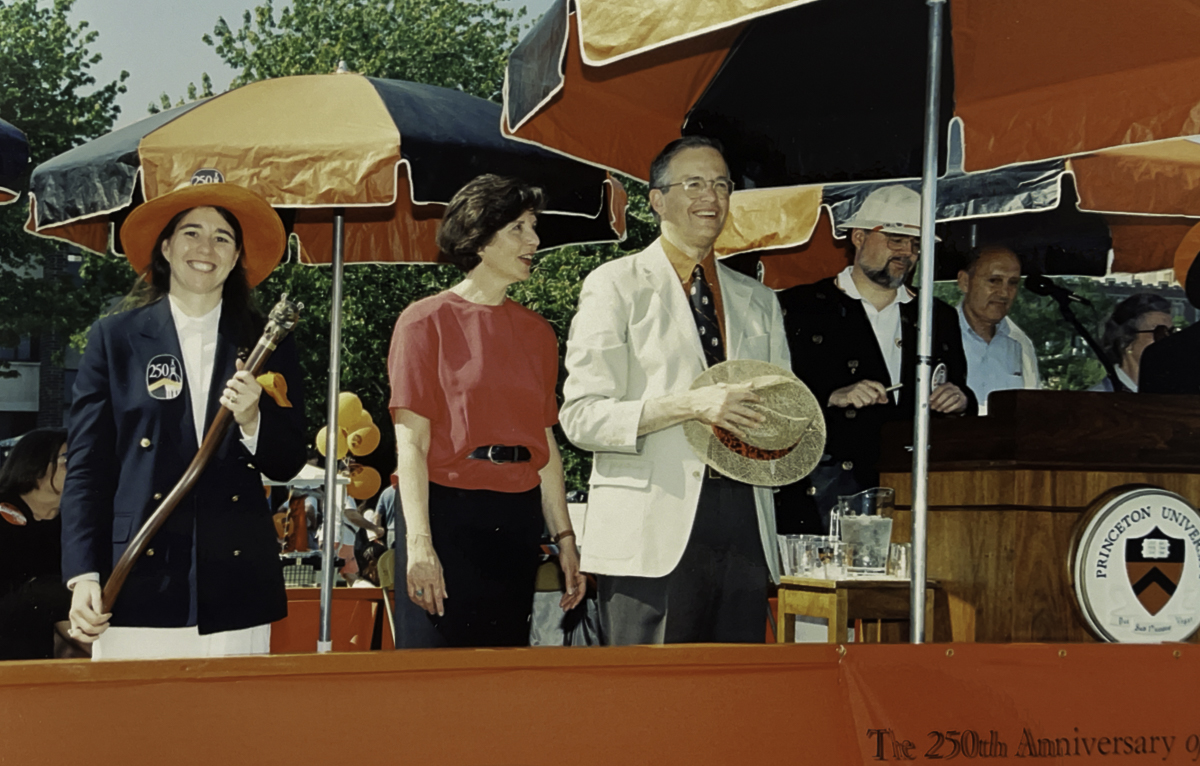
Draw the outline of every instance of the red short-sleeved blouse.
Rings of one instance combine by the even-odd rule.
[[[401,313],[393,333],[388,362],[391,391],[390,409],[407,409],[430,420],[429,477],[434,483],[465,489],[487,489],[509,492],[525,492],[541,483],[538,471],[548,463],[549,455],[545,429],[557,422],[556,386],[558,371],[558,348],[554,331],[544,318],[509,299],[499,306],[478,305],[448,291],[412,304]],[[499,465],[466,457],[473,449],[490,445],[525,446],[533,453],[531,462]]]

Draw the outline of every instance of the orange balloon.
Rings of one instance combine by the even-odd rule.
[[[370,498],[379,491],[382,484],[380,474],[373,467],[357,465],[350,466],[350,482],[347,492],[351,497],[357,500],[364,500]]]
[[[338,429],[337,450],[337,455],[336,459],[340,460],[346,456],[348,449],[348,439],[345,431],[340,428]],[[317,433],[315,439],[315,445],[318,451],[322,456],[326,456],[327,440],[327,427],[322,427]]]
[[[351,433],[348,438],[349,449],[351,453],[357,456],[364,456],[374,451],[380,443],[381,434],[377,426],[372,423],[365,427]]]

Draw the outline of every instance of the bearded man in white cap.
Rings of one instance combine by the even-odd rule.
[[[853,262],[836,276],[779,293],[795,374],[810,387],[824,409],[828,436],[822,461],[808,478],[782,489],[776,498],[779,533],[825,531],[836,499],[877,485],[880,433],[884,422],[912,419],[916,400],[917,305],[915,291],[905,283],[915,267],[920,252],[920,194],[902,185],[874,190],[851,218],[837,227],[848,231]],[[936,414],[953,415],[976,412],[976,400],[966,383],[967,367],[954,308],[934,299],[933,366],[945,365],[947,379],[931,392],[931,408]]]

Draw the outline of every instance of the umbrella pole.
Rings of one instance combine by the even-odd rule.
[[[327,433],[325,477],[325,512],[323,516],[322,577],[320,599],[320,623],[317,653],[332,652],[331,626],[332,594],[335,571],[337,540],[340,536],[342,494],[337,486],[338,418],[341,336],[341,318],[343,283],[344,239],[344,209],[334,209],[332,257],[332,284],[330,338],[330,361],[327,406]]]
[[[926,0],[929,7],[929,30],[924,155],[922,182],[920,276],[917,364],[917,406],[914,419],[914,442],[912,477],[912,557],[910,599],[910,641],[915,644],[923,643],[925,628],[925,599],[928,501],[928,464],[931,381],[933,291],[935,250],[934,231],[937,193],[938,129],[942,56],[942,31],[945,0]]]

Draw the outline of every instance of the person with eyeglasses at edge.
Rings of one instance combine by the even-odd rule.
[[[742,483],[711,470],[691,451],[682,424],[690,419],[726,429],[738,437],[765,419],[750,406],[760,400],[749,385],[716,384],[691,390],[692,382],[707,368],[726,360],[755,359],[786,367],[790,364],[779,305],[771,289],[716,262],[713,246],[727,219],[733,185],[719,142],[705,137],[689,136],[669,143],[651,164],[649,201],[662,233],[646,250],[602,264],[585,279],[564,357],[567,372],[560,418],[566,435],[576,446],[594,452],[587,515],[580,539],[583,570],[597,574],[601,641],[608,645],[711,642],[761,643],[764,639],[768,583],[779,579],[772,490]]]
[[[1151,347],[1175,333],[1170,302],[1160,296],[1150,293],[1136,293],[1123,300],[1115,308],[1105,324],[1101,345],[1110,358],[1122,388],[1116,386],[1107,375],[1088,390],[1095,392],[1111,392],[1115,390],[1139,391],[1143,354]]]
[[[916,401],[917,305],[915,290],[905,285],[920,255],[920,194],[903,186],[887,186],[870,193],[853,216],[837,227],[849,230],[850,265],[834,277],[786,289],[779,294],[795,374],[807,384],[824,408],[827,430],[826,449],[816,469],[804,480],[784,487],[775,495],[779,533],[827,533],[831,511],[839,497],[877,486],[881,430],[885,422],[912,419]],[[955,309],[935,298],[933,317],[933,366],[946,365],[947,380],[932,391],[930,402],[933,412],[940,415],[975,414],[977,401],[966,382],[968,369]]]

